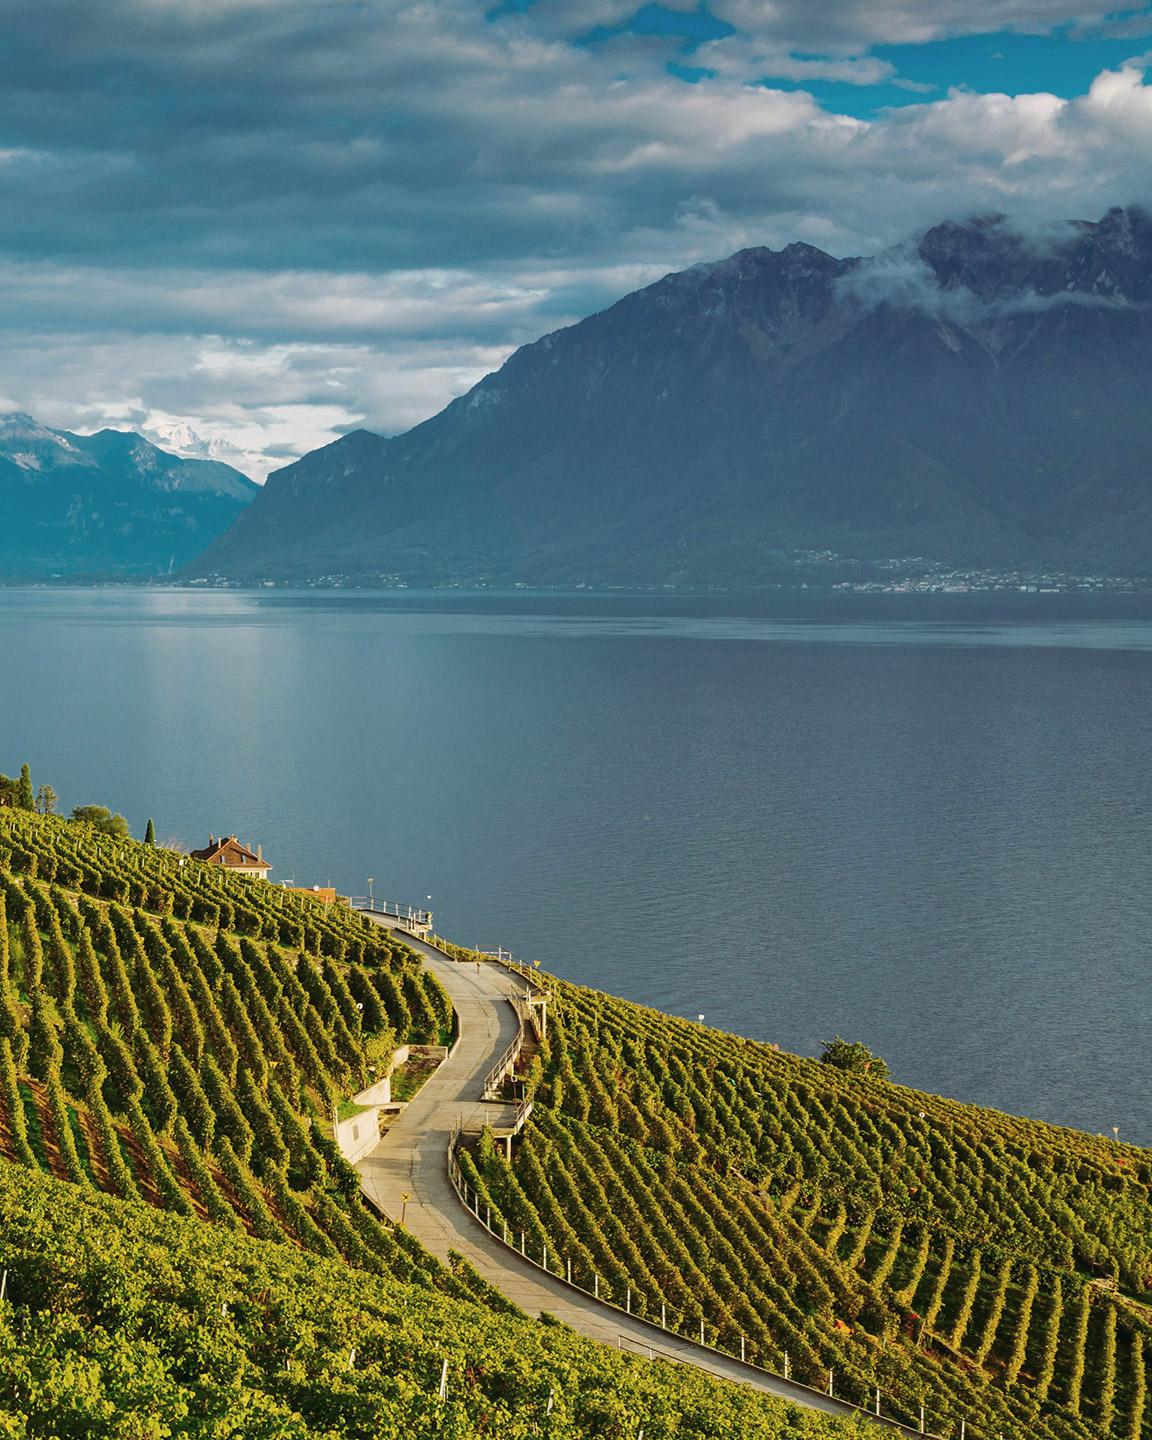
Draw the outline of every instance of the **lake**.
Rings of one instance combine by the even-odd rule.
[[[323,884],[424,905],[430,895],[439,930],[462,943],[502,944],[566,977],[809,1054],[837,1032],[881,1052],[899,1081],[1018,1112],[1152,1143],[1149,979],[1152,963],[1152,621],[1138,602],[945,597],[930,608],[905,596],[802,604],[790,615],[731,601],[106,590],[0,591],[0,770],[31,762],[34,783],[51,782],[65,806],[103,802],[125,813],[138,836],[152,815],[160,839],[202,846],[211,831],[262,844],[276,880]]]

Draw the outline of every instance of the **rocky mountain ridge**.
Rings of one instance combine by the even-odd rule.
[[[0,416],[0,577],[39,578],[76,575],[141,576],[172,573],[223,533],[260,488],[234,468],[215,460],[190,460],[171,455],[136,433],[107,429],[86,436],[47,427],[22,411]]]
[[[937,225],[915,242],[867,259],[839,259],[806,244],[754,249],[668,276],[588,319],[524,347],[437,416],[391,440],[358,431],[274,474],[258,500],[194,567],[235,578],[392,577],[415,583],[759,584],[824,570],[831,576],[901,555],[960,565],[1062,565],[1109,574],[1149,574],[1152,559],[1152,218],[1136,208],[1111,211],[1100,220],[1025,230],[999,215]]]

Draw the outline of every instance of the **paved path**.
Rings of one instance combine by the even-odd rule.
[[[450,1249],[463,1254],[483,1278],[531,1316],[546,1311],[585,1336],[633,1353],[652,1353],[825,1412],[843,1414],[851,1408],[787,1381],[770,1377],[617,1312],[548,1275],[493,1239],[462,1205],[447,1176],[447,1145],[457,1123],[481,1122],[492,1108],[479,1100],[483,1079],[517,1033],[518,1024],[509,996],[523,992],[514,976],[495,963],[476,965],[454,962],[402,931],[399,936],[420,955],[446,988],[459,1017],[461,1041],[456,1051],[425,1084],[374,1150],[357,1163],[365,1192],[388,1217],[397,1220],[405,1213],[405,1227],[430,1251],[444,1261]]]

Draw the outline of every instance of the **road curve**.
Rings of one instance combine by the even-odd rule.
[[[509,997],[523,991],[513,976],[495,963],[476,965],[451,961],[435,949],[402,932],[400,938],[418,953],[447,990],[459,1018],[460,1040],[453,1055],[425,1084],[375,1148],[357,1164],[365,1194],[392,1220],[404,1219],[405,1228],[442,1261],[451,1249],[465,1256],[483,1278],[529,1315],[547,1312],[585,1336],[632,1353],[650,1353],[827,1413],[842,1415],[861,1411],[780,1378],[773,1377],[620,1313],[543,1272],[491,1237],[461,1203],[448,1178],[446,1160],[449,1138],[459,1123],[479,1122],[490,1108],[479,1099],[484,1078],[517,1033],[518,1022]]]

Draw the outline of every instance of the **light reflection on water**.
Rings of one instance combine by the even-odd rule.
[[[443,929],[464,942],[503,943],[581,981],[809,1052],[836,1032],[870,1041],[906,1082],[1147,1141],[1152,1052],[1147,1044],[1152,792],[1152,622],[1139,603],[1099,602],[1078,620],[1058,596],[1018,604],[903,605],[814,606],[790,617],[725,602],[533,597],[0,590],[0,770],[25,760],[71,804],[102,800],[188,844],[225,829],[263,844],[279,878],[359,890],[373,873],[378,893],[433,904]]]

